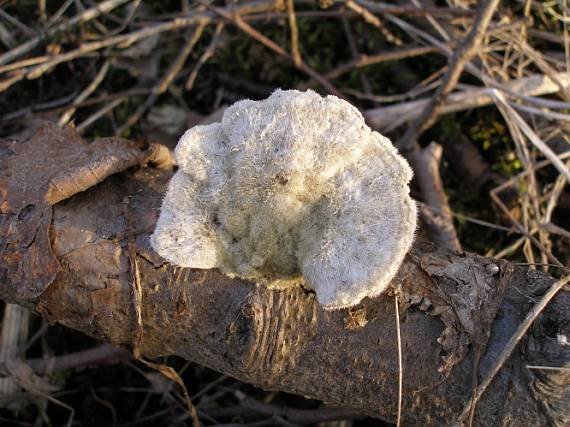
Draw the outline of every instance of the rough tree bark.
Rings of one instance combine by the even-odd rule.
[[[428,243],[418,242],[405,260],[388,293],[366,301],[356,309],[325,312],[317,305],[313,293],[305,289],[272,290],[211,271],[180,269],[163,262],[148,244],[170,173],[153,167],[135,166],[147,160],[149,153],[124,140],[108,140],[85,144],[73,131],[47,126],[27,142],[5,141],[0,142],[0,298],[32,308],[39,315],[119,346],[139,351],[148,358],[164,355],[178,355],[263,388],[293,392],[352,409],[393,422],[397,410],[398,366],[394,293],[399,293],[404,371],[403,425],[453,425],[472,392],[471,382],[475,348],[484,348],[478,374],[484,378],[524,316],[554,281],[551,277],[533,270],[471,254],[443,252]],[[541,315],[477,405],[475,425],[563,425],[570,422],[569,385],[570,347],[562,340],[570,334],[570,294],[563,289]],[[527,365],[566,367],[561,370],[528,369]]]

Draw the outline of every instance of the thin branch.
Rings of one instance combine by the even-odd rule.
[[[301,65],[302,61],[299,48],[297,21],[296,18],[294,4],[293,0],[286,0],[286,4],[289,23],[290,32],[291,40],[291,55],[293,59],[295,66],[298,67]]]
[[[42,55],[44,56],[40,56],[29,58],[23,60],[12,63],[6,65],[0,66],[0,74],[31,66],[46,62],[51,58],[47,55]]]
[[[380,31],[387,41],[397,46],[402,46],[403,42],[400,38],[393,34],[386,26],[377,16],[373,14],[366,8],[352,0],[346,0],[345,4],[348,8],[352,10],[358,14],[368,23],[376,28]]]
[[[15,304],[6,304],[3,315],[1,327],[0,342],[0,362],[9,364],[11,360],[21,357],[21,351],[28,337],[31,312],[25,308]],[[0,378],[0,395],[5,396],[9,396],[18,392],[19,387],[14,378],[8,376],[5,378]]]
[[[48,30],[45,34],[36,37],[9,51],[1,55],[0,56],[0,65],[3,65],[25,54],[36,47],[46,39],[54,36],[64,31],[96,18],[102,14],[112,10],[132,0],[107,0],[89,9],[67,21],[67,20],[58,26]]]
[[[554,234],[560,235],[568,240],[570,240],[570,232],[561,227],[560,227],[555,224],[548,222],[547,223],[543,223],[539,224],[539,228],[540,228]]]
[[[226,24],[219,22],[216,26],[215,30],[209,45],[204,51],[198,60],[188,78],[185,84],[185,90],[190,91],[193,87],[198,74],[203,65],[214,55],[217,46],[223,29]]]
[[[354,69],[389,61],[396,61],[432,53],[436,53],[441,51],[437,47],[427,46],[417,46],[419,47],[404,48],[392,51],[378,53],[370,55],[362,54],[357,58],[345,64],[339,66],[327,72],[324,76],[329,80],[333,80]]]
[[[343,28],[353,59],[357,61],[360,55],[352,30],[350,22],[345,17],[341,17],[341,21]],[[361,85],[363,89],[367,95],[372,96],[372,87],[368,78],[364,73],[359,73],[359,77]]]
[[[259,401],[248,396],[239,390],[234,393],[239,400],[241,407],[246,408],[256,413],[273,417],[278,416],[283,418],[290,423],[315,424],[324,422],[345,419],[358,419],[363,417],[348,409],[339,408],[303,409],[298,409],[274,405]]]
[[[477,16],[470,32],[450,58],[447,72],[443,78],[442,84],[430,102],[416,121],[412,123],[402,138],[396,144],[404,150],[418,150],[417,139],[420,135],[434,123],[439,113],[443,108],[446,98],[453,90],[457,83],[465,65],[478,51],[488,26],[500,0],[485,0],[479,7]]]
[[[34,35],[34,31],[30,28],[15,18],[10,15],[1,8],[0,9],[0,18],[6,19],[5,20],[9,23],[18,28],[22,33],[28,35],[28,36],[32,36]]]
[[[62,126],[68,123],[77,109],[77,105],[89,97],[99,86],[105,77],[109,69],[110,61],[105,61],[93,80],[75,99],[72,104],[72,106],[63,113],[58,122],[58,126]]]
[[[198,41],[202,35],[207,23],[200,22],[195,29],[176,58],[160,81],[154,87],[151,93],[146,100],[125,122],[117,131],[117,134],[120,135],[125,131],[136,123],[141,117],[154,103],[158,97],[166,91],[181,69]]]
[[[27,359],[26,364],[31,367],[36,374],[43,375],[49,375],[55,372],[92,366],[103,364],[107,364],[130,359],[132,356],[128,351],[108,344],[102,344],[102,345],[86,350],[59,356],[46,357],[34,359]],[[2,364],[0,364],[0,373],[6,374],[6,367]]]
[[[76,130],[79,134],[83,134],[86,130],[90,126],[103,116],[115,109],[116,107],[125,101],[128,98],[126,97],[119,98],[112,101],[108,104],[101,108],[96,111],[82,122],[78,126],[77,124]]]
[[[421,8],[411,5],[396,5],[389,3],[366,0],[356,0],[356,2],[371,11],[385,15],[387,14],[411,16],[423,16],[427,14],[435,16],[465,17],[474,16],[474,11],[467,9],[463,9],[456,7],[431,7],[429,6]]]

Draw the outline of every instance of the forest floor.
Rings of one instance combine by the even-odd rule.
[[[346,0],[207,1],[71,0],[56,2],[41,0],[0,0],[0,138],[29,138],[46,120],[73,127],[87,139],[116,136],[173,148],[183,131],[193,126],[219,120],[225,107],[240,99],[264,99],[276,89],[308,89],[345,98],[360,110],[371,127],[388,136],[413,165],[417,177],[411,193],[420,203],[421,234],[452,250],[463,250],[531,266],[557,277],[567,274],[570,263],[570,101],[570,5],[564,1],[516,1],[420,0],[385,2]],[[41,395],[28,392],[8,378],[0,378],[0,425],[90,425],[127,426],[192,425],[181,391],[174,383],[120,351],[59,325],[50,325],[26,311],[0,305],[3,318],[0,363],[16,355],[35,364],[39,358],[52,358],[58,369],[45,376]],[[183,360],[169,356],[159,362],[173,367],[184,381],[203,425],[290,426],[286,413],[311,408],[324,425],[333,425],[322,403],[283,393],[267,392]],[[347,412],[334,425],[383,426],[382,420],[358,419]],[[484,23],[485,5],[490,15]]]

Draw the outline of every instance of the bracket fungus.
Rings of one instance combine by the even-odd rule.
[[[315,291],[318,302],[327,310],[355,306],[365,297],[377,296],[389,285],[412,243],[416,226],[416,205],[409,195],[410,168],[388,139],[368,127],[359,111],[348,103],[334,96],[321,97],[313,91],[277,90],[267,99],[260,101],[245,100],[235,103],[225,111],[221,122],[189,129],[179,141],[174,154],[179,168],[170,183],[151,242],[153,247],[161,256],[177,266],[206,269],[217,268],[226,273],[267,285],[301,283]]]

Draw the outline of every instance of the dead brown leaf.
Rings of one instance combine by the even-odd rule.
[[[49,235],[52,216],[51,206],[97,184],[109,176],[141,163],[146,153],[131,142],[120,139],[103,139],[87,144],[72,128],[60,128],[54,124],[47,124],[42,127],[27,141],[0,140],[0,244],[6,248],[0,258],[0,276],[5,283],[12,284],[3,288],[5,293],[1,297],[8,300],[30,301],[38,297],[54,279],[60,266],[52,250]]]

